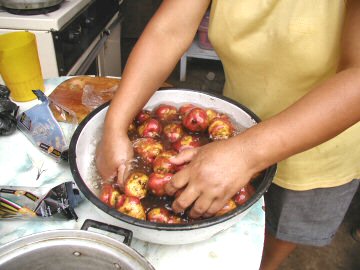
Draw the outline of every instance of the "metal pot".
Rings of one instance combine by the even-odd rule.
[[[97,195],[98,191],[93,186],[89,178],[89,170],[94,166],[93,161],[94,152],[96,147],[94,143],[101,136],[100,132],[102,128],[106,112],[109,104],[107,103],[99,107],[91,113],[80,123],[73,136],[70,144],[69,153],[69,159],[71,171],[76,183],[81,191],[89,201],[95,205],[99,216],[104,220],[110,224],[115,224],[128,229],[134,233],[134,237],[146,241],[162,244],[183,244],[201,241],[209,238],[219,232],[228,228],[237,222],[247,214],[250,207],[258,201],[268,188],[274,176],[276,169],[276,164],[265,170],[254,182],[256,189],[255,195],[243,205],[238,207],[233,211],[222,216],[202,220],[189,224],[162,224],[149,222],[136,219],[121,213],[101,202]],[[175,104],[179,107],[181,104],[192,103],[203,107],[212,108],[227,114],[232,117],[237,124],[239,128],[245,129],[251,127],[260,121],[258,117],[248,109],[240,104],[230,99],[221,96],[193,90],[179,89],[168,89],[157,91],[148,102],[145,107],[151,109],[162,103]]]
[[[81,229],[83,230],[58,230],[42,232],[18,239],[0,247],[0,269],[9,270],[15,270],[29,268],[36,270],[49,269],[54,270],[75,269],[79,270],[83,269],[90,270],[112,270],[116,269],[137,270],[154,270],[153,266],[141,255],[133,249],[129,247],[132,237],[132,232],[118,227],[108,225],[90,220],[86,220]],[[124,237],[123,243],[107,236],[86,230],[91,227],[109,232],[115,233]]]
[[[59,5],[64,0],[2,0],[2,6],[9,9],[18,10],[23,10],[38,9],[47,8]]]

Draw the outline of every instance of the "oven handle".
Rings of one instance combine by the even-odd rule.
[[[107,31],[103,31],[101,39],[98,42],[95,46],[94,48],[89,54],[78,69],[78,70],[73,73],[72,75],[84,75],[84,74],[88,69],[98,55],[101,50],[103,47],[109,36],[109,32]]]
[[[88,70],[90,66],[98,55],[101,50],[104,46],[105,43],[109,37],[111,33],[111,29],[119,22],[121,23],[123,19],[123,16],[118,16],[116,20],[106,29],[102,32],[102,36],[98,42],[94,47],[94,48],[76,71],[71,74],[72,75],[84,75],[84,73]]]

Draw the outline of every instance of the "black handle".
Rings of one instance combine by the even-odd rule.
[[[116,234],[124,237],[123,243],[129,246],[130,246],[132,239],[133,234],[132,231],[126,229],[111,225],[96,221],[95,220],[87,219],[84,223],[81,228],[81,230],[88,230],[89,227],[91,227],[102,230],[108,232],[114,233]]]
[[[60,159],[65,162],[68,162],[69,160],[69,151],[68,149],[63,151],[62,151],[60,155]]]

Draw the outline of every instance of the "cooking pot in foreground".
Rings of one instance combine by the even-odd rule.
[[[116,269],[131,270],[154,270],[153,266],[141,255],[129,246],[132,238],[132,233],[128,230],[90,220],[86,220],[80,230],[57,230],[41,232],[17,239],[0,247],[0,269],[9,270],[29,269],[36,270],[49,269],[54,270],[75,269],[79,270],[83,269],[90,270],[112,270]],[[89,231],[90,227],[100,230],[110,232],[124,237],[123,242],[119,241],[100,233]]]
[[[93,204],[99,219],[108,223],[120,226],[131,230],[136,238],[146,241],[162,244],[184,244],[196,242],[204,240],[230,227],[244,217],[248,212],[250,207],[258,201],[269,187],[276,171],[276,165],[271,166],[262,172],[253,183],[256,189],[256,193],[243,205],[239,206],[234,210],[222,216],[209,218],[186,224],[167,224],[155,223],[136,219],[119,212],[115,209],[108,206],[99,199],[97,195],[99,191],[91,180],[92,170],[94,170],[94,156],[96,144],[100,137],[104,120],[109,104],[106,103],[96,109],[92,112],[80,123],[73,136],[70,144],[69,153],[69,159],[71,171],[76,183],[81,191],[89,201]],[[230,116],[238,129],[243,130],[256,124],[260,120],[255,114],[245,107],[238,103],[222,96],[206,93],[194,90],[180,89],[167,89],[165,90],[157,91],[151,98],[145,106],[145,108],[150,110],[156,107],[160,104],[172,104],[178,107],[184,104],[191,103],[206,108],[211,108],[226,114]],[[236,166],[235,162],[232,166]]]

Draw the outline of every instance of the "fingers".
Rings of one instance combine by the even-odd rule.
[[[204,212],[202,216],[206,218],[213,216],[218,212],[226,205],[227,201],[228,200],[224,200],[224,198],[221,198],[214,200],[208,208],[206,212]]]
[[[204,217],[206,218],[214,216],[217,213],[225,206],[228,200],[224,200],[224,198],[217,198],[208,194],[201,194],[195,189],[187,187],[181,194],[173,203],[172,206],[173,211],[177,213],[185,211],[189,206],[193,204],[193,205],[189,213],[190,217],[195,219],[200,217]]]
[[[200,217],[204,215],[204,213],[206,213],[211,205],[212,205],[213,199],[214,198],[209,197],[204,194],[198,198],[195,202],[189,213],[189,215],[190,217],[195,219]]]
[[[180,165],[191,161],[195,155],[197,153],[198,149],[186,149],[181,152],[175,157],[172,157],[170,160],[170,162],[176,165]]]
[[[107,163],[104,160],[105,158],[103,154],[102,147],[102,141],[99,141],[101,142],[97,145],[95,155],[95,164],[98,172],[102,179],[106,181],[110,179],[113,179],[116,175],[116,170],[111,170]]]
[[[109,181],[113,182],[115,179],[121,188],[122,188],[131,168],[129,163],[132,159],[133,155],[133,151],[131,143],[127,136],[118,138],[114,142],[106,143],[106,140],[102,139],[99,143],[96,148],[96,155],[95,159],[97,169],[99,174],[104,181]],[[117,151],[117,149],[121,149],[121,151]]]
[[[196,186],[189,183],[189,177],[190,169],[183,169],[183,170],[174,175],[170,182],[165,186],[166,193],[170,195],[174,195],[178,190],[183,189],[180,195],[175,200],[172,205],[173,211],[177,213],[183,212],[189,207],[194,204],[189,213],[190,218],[209,217],[214,216],[218,211],[222,209],[228,200],[222,196],[218,197],[214,192],[210,192],[202,193]]]
[[[165,190],[168,195],[173,196],[176,192],[178,190],[186,186],[188,182],[189,178],[188,176],[189,170],[186,168],[184,168],[184,169],[176,173],[166,185],[165,188]]]
[[[198,198],[200,194],[198,190],[192,186],[187,186],[189,180],[189,176],[190,170],[186,168],[175,174],[165,187],[165,192],[171,196],[175,194],[179,189],[186,187],[181,193],[178,198],[176,198],[172,205],[173,211],[177,213],[182,212],[192,204]]]
[[[120,188],[123,189],[125,181],[128,176],[130,172],[129,166],[126,165],[125,162],[122,162],[119,166],[117,170],[117,182]]]
[[[102,157],[96,157],[96,158],[95,162],[98,173],[102,179],[106,181],[112,179],[116,176],[116,170],[111,171],[104,163],[101,158]]]
[[[184,212],[199,196],[200,195],[198,191],[196,191],[198,190],[188,186],[174,202],[173,201],[172,208],[175,213],[177,213]]]

